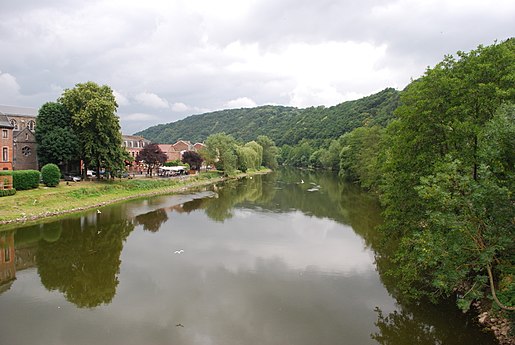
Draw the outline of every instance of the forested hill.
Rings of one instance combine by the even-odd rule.
[[[366,124],[371,125],[377,124],[385,126],[393,117],[393,111],[397,108],[399,101],[399,92],[392,88],[388,88],[380,92],[354,101],[348,101],[332,107],[326,108],[322,106],[303,109],[291,107],[267,105],[253,108],[225,110],[191,116],[173,123],[157,125],[136,133],[154,142],[161,143],[172,143],[181,138],[193,142],[202,142],[211,134],[223,132],[245,142],[253,140],[259,135],[267,135],[279,146],[286,144],[293,145],[304,139],[310,139],[320,141],[327,139],[336,139],[344,133]]]

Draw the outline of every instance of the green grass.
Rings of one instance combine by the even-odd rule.
[[[83,181],[76,183],[72,182],[66,183],[62,181],[58,186],[51,188],[42,185],[36,189],[19,191],[14,195],[0,198],[0,223],[4,224],[15,221],[34,220],[54,216],[58,214],[81,210],[127,199],[156,194],[164,194],[178,192],[190,187],[207,184],[220,180],[221,174],[217,172],[208,172],[185,178],[143,178],[103,181]],[[6,226],[0,226],[0,232]]]

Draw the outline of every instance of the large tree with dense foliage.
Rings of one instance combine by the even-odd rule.
[[[496,298],[500,295],[504,300],[496,302],[503,307],[515,303],[515,292],[513,271],[515,246],[513,197],[513,150],[508,154],[509,147],[513,148],[513,106],[509,103],[515,101],[515,40],[511,39],[502,43],[476,49],[468,53],[458,52],[458,58],[448,56],[433,68],[427,70],[423,77],[411,83],[401,96],[402,104],[396,113],[398,119],[389,126],[387,132],[389,138],[384,160],[384,180],[382,184],[382,200],[386,206],[384,230],[392,242],[397,242],[392,259],[396,265],[389,273],[398,280],[398,287],[404,293],[415,298],[428,297],[434,300],[447,296],[464,287],[469,291],[460,297],[458,302],[462,308],[467,309],[471,300],[483,297],[486,292]],[[501,293],[494,293],[497,287]]]
[[[206,146],[205,150],[203,151],[204,159],[210,163],[214,163],[218,170],[222,170],[227,175],[233,173],[237,167],[237,160],[238,160],[236,152],[237,144],[235,138],[224,133],[218,133],[209,136],[205,142]]]
[[[97,172],[97,176],[100,176],[100,168],[103,167],[111,171],[123,170],[125,166],[124,161],[126,157],[125,150],[121,147],[122,139],[120,129],[119,119],[116,115],[117,105],[112,89],[106,85],[100,86],[93,82],[87,82],[85,83],[77,84],[74,88],[65,90],[58,101],[62,104],[71,115],[73,129],[79,140],[81,158],[85,165],[85,171],[91,166],[96,168]]]
[[[151,178],[153,170],[154,169],[162,165],[166,162],[167,158],[166,154],[162,151],[158,144],[154,143],[150,143],[143,148],[136,156],[136,161],[139,162],[143,161],[147,166],[147,172]]]
[[[273,169],[277,169],[278,165],[277,156],[278,158],[278,149],[275,144],[274,141],[267,136],[263,135],[257,136],[257,143],[261,146],[263,151],[262,156],[262,165],[268,168]]]
[[[72,127],[72,120],[71,115],[62,104],[55,102],[46,102],[39,110],[37,118],[37,125],[35,131],[36,140],[38,144],[37,152],[38,154],[38,160],[41,165],[52,163],[59,165],[63,170],[70,170],[72,161],[78,162],[79,152],[78,138]]]

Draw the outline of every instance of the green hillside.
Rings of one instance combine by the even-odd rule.
[[[303,109],[291,107],[267,105],[253,108],[224,110],[203,114],[190,116],[182,120],[167,124],[159,124],[134,134],[141,135],[154,142],[163,143],[172,143],[180,139],[198,142],[204,141],[209,135],[220,132],[224,132],[246,142],[254,139],[259,135],[267,135],[279,146],[286,144],[293,145],[304,139],[322,140],[338,138],[342,134],[365,124],[379,124],[384,126],[393,116],[393,112],[399,104],[399,92],[392,88],[388,88],[378,93],[357,100],[345,102],[335,106],[327,108],[322,106]]]

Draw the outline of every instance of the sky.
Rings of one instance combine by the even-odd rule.
[[[292,106],[301,108],[321,105],[330,106],[369,95],[389,87],[401,90],[448,54],[475,49],[479,44],[486,45],[515,36],[515,0],[286,0],[96,0],[82,1],[60,0],[3,1],[0,12],[0,104],[36,108],[49,101],[56,101],[63,91],[83,82],[92,81],[112,88],[117,100],[121,127],[124,134],[131,134],[157,124],[173,122],[193,114],[232,108],[243,108],[269,104]]]

